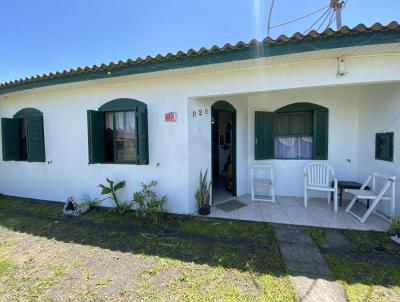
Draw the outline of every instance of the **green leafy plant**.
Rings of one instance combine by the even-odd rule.
[[[391,224],[390,227],[389,232],[391,235],[395,235],[400,236],[400,217],[395,217],[397,218],[392,218]]]
[[[139,208],[137,213],[144,218],[148,218],[152,221],[156,223],[160,221],[162,210],[163,212],[163,206],[167,200],[167,196],[165,195],[160,198],[158,198],[156,193],[152,190],[158,185],[158,181],[152,181],[148,184],[141,183],[141,191],[135,192],[133,195],[133,202],[137,204]]]
[[[207,169],[204,174],[200,170],[199,186],[195,194],[195,197],[197,201],[199,208],[206,208],[210,206],[211,187],[212,183],[207,181],[207,177],[208,171]]]
[[[77,208],[82,212],[80,213],[84,213],[98,204],[105,199],[101,200],[96,198],[96,199],[83,198],[77,205]]]
[[[125,181],[122,181],[114,185],[114,182],[108,178],[106,178],[107,183],[108,181],[108,186],[101,184],[98,186],[102,189],[101,194],[104,195],[111,195],[107,198],[112,199],[116,206],[116,210],[120,213],[124,213],[130,210],[133,203],[129,202],[124,202],[120,201],[116,193],[119,190],[125,187]]]

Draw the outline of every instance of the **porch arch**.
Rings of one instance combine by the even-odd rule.
[[[28,116],[32,116],[43,117],[43,113],[39,110],[34,108],[25,108],[20,110],[16,113],[15,113],[13,117],[16,118],[25,118]]]
[[[211,107],[211,109],[225,111],[229,112],[236,113],[236,109],[233,106],[233,105],[226,101],[222,100],[218,100],[218,101],[214,103]]]
[[[297,102],[281,107],[274,112],[278,113],[282,113],[299,112],[305,112],[317,110],[327,110],[329,109],[323,106],[308,102]]]

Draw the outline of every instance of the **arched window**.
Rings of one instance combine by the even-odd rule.
[[[41,111],[33,108],[25,108],[16,113],[13,118],[1,118],[2,130],[2,141],[3,161],[18,161],[41,162],[45,162],[45,149],[44,140],[43,115]]]
[[[285,106],[273,112],[255,112],[255,159],[313,159],[324,160],[328,158],[328,109],[322,106],[310,103],[301,102],[303,103],[296,103]]]
[[[89,151],[89,164],[100,163],[113,163],[148,164],[149,160],[148,155],[148,137],[147,114],[147,104],[134,99],[120,98],[106,103],[99,108],[98,111],[88,110],[88,129]]]

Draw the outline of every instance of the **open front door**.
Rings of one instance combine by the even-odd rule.
[[[236,186],[236,111],[232,105],[224,101],[219,101],[211,106],[212,112],[211,126],[212,136],[212,147],[211,158],[212,162],[213,200],[213,204],[229,200],[237,195]]]

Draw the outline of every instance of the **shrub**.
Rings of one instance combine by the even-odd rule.
[[[111,195],[107,198],[112,199],[115,204],[116,208],[113,210],[120,213],[124,213],[130,210],[133,203],[129,202],[121,202],[118,198],[116,192],[121,189],[125,187],[125,181],[122,181],[114,185],[114,182],[108,178],[106,178],[107,183],[108,181],[108,186],[101,184],[98,186],[102,189],[101,194],[104,195]]]
[[[97,199],[92,199],[85,197],[77,204],[77,208],[79,209],[82,214],[86,212],[101,202],[103,200]]]
[[[165,195],[160,198],[158,198],[156,193],[152,189],[158,185],[158,181],[152,181],[148,184],[141,183],[142,188],[141,191],[135,192],[133,195],[133,202],[139,206],[138,213],[141,217],[150,219],[152,222],[157,223],[160,221],[162,210],[163,212],[163,206],[167,200],[167,196]]]
[[[397,217],[392,219],[390,227],[389,232],[391,235],[396,235],[400,236],[400,217]]]

